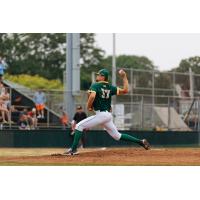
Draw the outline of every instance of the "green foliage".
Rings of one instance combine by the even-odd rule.
[[[66,33],[30,33],[22,34],[12,33],[8,34],[4,33],[0,33],[0,56],[5,57],[8,64],[7,72],[10,74],[15,75],[27,74],[33,76],[37,75],[49,79],[56,79],[63,80],[63,71],[65,70],[66,52]],[[97,71],[102,68],[107,68],[111,72],[112,63],[112,59],[111,55],[105,58],[105,52],[101,49],[95,46],[95,33],[80,33],[80,50],[82,63],[81,64],[81,89],[88,89],[91,83],[91,73]],[[121,67],[139,69],[146,69],[150,70],[156,68],[151,61],[147,58],[143,56],[125,55],[121,55],[117,57],[116,62],[117,67]],[[147,77],[140,77],[144,81]],[[26,82],[25,80],[21,82]],[[146,85],[149,83],[145,83]]]
[[[129,68],[140,69],[144,69],[149,70],[156,69],[156,66],[154,66],[153,62],[146,57],[142,56],[128,55],[121,55],[117,57],[116,58],[116,66],[119,67]],[[111,70],[112,66],[112,56],[108,56],[107,58],[103,60],[100,64],[105,67]]]
[[[173,71],[181,72],[185,73],[189,73],[189,68],[191,68],[193,73],[196,74],[200,74],[200,58],[199,56],[196,56],[185,59],[181,60],[181,61],[178,67],[172,70]],[[184,77],[184,75],[176,77],[176,83],[179,83],[182,87],[183,89],[187,90],[191,89],[190,88],[189,76],[185,75]],[[199,76],[195,76],[197,77],[194,77],[194,88],[195,90],[199,90],[200,84],[200,80]]]
[[[29,88],[34,89],[39,89],[37,88],[44,89],[53,89],[62,90],[63,88],[63,86],[60,80],[49,80],[44,78],[37,75],[33,76],[23,74],[21,75],[13,75],[5,74],[4,78],[15,83],[17,83]]]
[[[81,66],[84,68],[93,67],[97,67],[100,62],[104,59],[104,56],[105,52],[101,49],[95,46],[95,34],[93,33],[81,33],[80,36],[80,51],[81,57],[83,62]]]
[[[44,34],[37,33],[32,34],[0,34],[1,38],[0,51],[6,58],[9,67],[7,70],[8,73],[13,74],[24,74],[35,75],[37,74],[41,76],[49,79],[53,79],[62,78],[62,72],[63,70],[61,66],[65,61],[65,46],[66,39],[65,34],[56,34],[42,33]]]
[[[97,71],[103,67],[101,67],[101,63],[104,59],[104,56],[105,52],[101,49],[95,46],[95,34],[91,33],[81,33],[80,36],[81,43],[80,44],[81,57],[83,62],[81,66],[81,88],[82,90],[86,90],[90,87],[91,83],[91,73]]]
[[[137,69],[141,69],[152,70],[153,68],[155,69],[157,68],[153,65],[152,61],[147,58],[143,56],[141,57],[132,55],[121,55],[117,57],[116,58],[116,63],[117,67],[132,68]],[[88,66],[90,67],[85,67],[81,68],[81,77],[82,79],[81,84],[81,88],[84,90],[88,89],[91,83],[91,74],[92,72],[96,72],[103,68],[105,68],[109,70],[111,74],[112,68],[112,56],[109,56],[105,58],[101,57],[99,59],[99,63],[96,65]],[[146,78],[144,75],[140,79],[144,82]]]
[[[65,70],[66,52],[66,33],[32,33],[20,34],[14,33],[10,34],[2,33],[0,35],[0,56],[5,57],[9,67],[8,66],[7,73],[15,75],[21,74],[38,75],[44,77],[48,79],[63,79],[63,71]],[[99,48],[95,47],[95,34],[91,33],[80,33],[80,48],[82,64],[81,65],[83,69],[90,67],[97,66],[102,59],[104,55],[104,51]],[[84,81],[85,76],[82,76]]]
[[[194,56],[196,57],[192,57],[185,59],[181,60],[180,64],[179,65],[176,69],[173,69],[179,72],[187,72],[187,73],[189,72],[189,68],[191,68],[194,73],[200,74],[200,57],[198,56]]]

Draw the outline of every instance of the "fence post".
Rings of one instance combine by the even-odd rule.
[[[130,103],[131,109],[131,119],[132,117],[131,121],[132,125],[131,123],[132,128],[134,123],[132,122],[134,121],[133,116],[133,80],[132,82],[133,76],[133,70],[131,67],[131,75],[130,79],[132,79],[130,81],[131,85],[130,90],[131,88],[130,96],[131,94],[131,105]]]
[[[197,128],[198,134],[200,130],[200,104],[199,100],[200,102],[200,98],[199,97],[197,102],[199,102],[197,103],[198,109],[197,108],[198,112],[198,121]]]
[[[168,130],[170,130],[171,122],[171,116],[170,113],[171,115],[170,110],[170,98],[168,96]]]
[[[152,128],[154,128],[155,124],[154,114],[155,100],[155,72],[153,68],[152,73],[152,120],[151,118],[152,124]]]
[[[176,107],[175,101],[176,89],[176,80],[175,71],[173,71],[173,106]]]
[[[197,126],[198,136],[198,146],[200,146],[200,105],[199,107],[200,103],[200,99],[198,96],[197,103],[197,110],[198,114],[197,112],[198,118]]]
[[[142,130],[144,126],[143,122],[144,108],[144,100],[142,95],[141,104],[141,117],[140,121],[141,119],[140,124]]]
[[[49,129],[49,119],[50,121],[49,117],[50,119],[49,115],[50,103],[50,99],[49,90],[47,94],[48,94],[47,98],[48,96],[47,100],[48,98],[48,104],[47,102],[48,107],[47,112],[47,126]]]
[[[10,117],[9,125],[9,129],[12,129],[12,122],[11,124],[12,118],[12,110],[11,112],[12,106],[11,108],[12,104],[12,89],[10,86],[9,90],[9,94],[10,106],[9,113],[8,113]],[[7,89],[8,89],[8,88],[7,87]]]

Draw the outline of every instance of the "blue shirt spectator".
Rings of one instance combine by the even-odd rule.
[[[34,98],[34,101],[38,115],[37,118],[44,118],[44,110],[45,106],[46,98],[45,94],[41,91],[37,91],[39,92],[35,92],[34,96],[33,100]]]
[[[41,91],[37,91],[39,92],[35,92],[34,96],[34,100],[35,104],[44,104],[46,102],[46,98],[45,94]]]
[[[4,58],[3,60],[0,56],[0,75],[3,75],[4,74],[4,70],[8,67],[7,63],[6,63]]]
[[[1,83],[3,78],[4,72],[4,71],[7,67],[7,63],[0,57],[0,81]]]
[[[2,75],[3,76],[5,68],[4,64],[0,61],[0,75]]]

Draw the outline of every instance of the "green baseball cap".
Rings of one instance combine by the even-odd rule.
[[[102,70],[98,70],[100,71],[95,74],[103,76],[106,78],[107,81],[109,74],[109,73],[107,69],[100,69]]]

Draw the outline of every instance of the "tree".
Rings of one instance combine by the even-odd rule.
[[[200,57],[198,56],[194,56],[196,57],[192,57],[185,59],[181,60],[181,61],[178,67],[172,70],[174,71],[186,73],[189,73],[189,68],[191,68],[193,73],[196,74],[200,74]],[[176,77],[176,83],[179,83],[185,90],[189,90],[190,88],[189,76],[185,75],[180,76]],[[194,88],[195,90],[199,90],[200,86],[200,80],[199,76],[195,76],[197,77],[194,77]]]
[[[156,68],[151,60],[150,60],[146,57],[142,56],[128,55],[121,55],[117,57],[116,58],[116,65],[117,67],[121,67],[137,69],[144,69],[149,70],[156,69]],[[105,66],[111,70],[112,66],[112,56],[109,56],[101,62],[101,65]]]
[[[104,56],[105,52],[101,49],[96,46],[95,45],[95,34],[93,33],[81,33],[80,36],[80,52],[82,60],[82,67],[84,68],[93,67],[97,67],[100,62],[104,59]]]
[[[98,71],[101,67],[100,63],[103,61],[105,52],[101,49],[96,46],[95,45],[95,34],[93,33],[81,33],[80,36],[81,41],[80,46],[82,62],[81,67],[81,88],[82,90],[86,90],[90,87],[91,83],[91,73],[94,71]]]
[[[5,57],[9,67],[7,72],[14,75],[20,74],[39,75],[46,78],[51,79],[58,79],[62,80],[63,76],[63,71],[65,70],[66,52],[66,33],[38,33],[16,34],[14,33],[10,34],[2,33],[0,36],[0,53]],[[95,47],[95,34],[91,33],[81,33],[80,35],[81,41],[80,48],[82,64],[81,76],[82,80],[81,81],[82,85],[86,79],[88,83],[88,71],[90,71],[97,66],[104,55],[104,51],[99,48]]]
[[[146,57],[142,56],[128,55],[121,55],[116,57],[116,64],[117,68],[139,69],[144,70],[149,70],[156,69],[156,68],[151,60],[150,60]],[[151,72],[137,72],[133,71],[133,75],[132,77],[135,81],[139,87],[152,87],[148,85],[152,84],[151,83]],[[103,60],[100,64],[101,68],[103,67],[107,68],[110,72],[111,74],[112,68],[112,56],[109,56]],[[131,79],[131,75],[130,71],[127,71],[127,75],[129,80]],[[121,83],[122,85],[121,80],[117,79],[117,83],[119,86]],[[135,88],[134,91],[136,92]],[[137,92],[141,92],[141,89],[140,91]]]
[[[178,67],[173,70],[180,72],[184,72],[188,73],[189,72],[189,68],[191,68],[193,72],[198,73],[196,74],[200,74],[200,57],[198,56],[194,56],[196,57],[192,57],[185,59],[181,60],[181,61]]]
[[[1,41],[0,50],[6,58],[7,62],[9,66],[8,73],[13,74],[24,74],[35,75],[37,74],[41,76],[45,77],[49,79],[57,79],[62,78],[62,63],[65,62],[65,53],[66,45],[64,45],[66,40],[65,34],[35,33],[33,34],[5,34],[1,35]]]
[[[101,65],[102,60],[103,62],[105,52],[101,49],[96,46],[95,45],[95,34],[91,33],[81,33],[80,36],[81,41],[80,46],[81,55],[82,61],[83,62],[81,66],[81,89],[86,90],[90,87],[91,83],[91,73],[97,71],[102,68]]]

